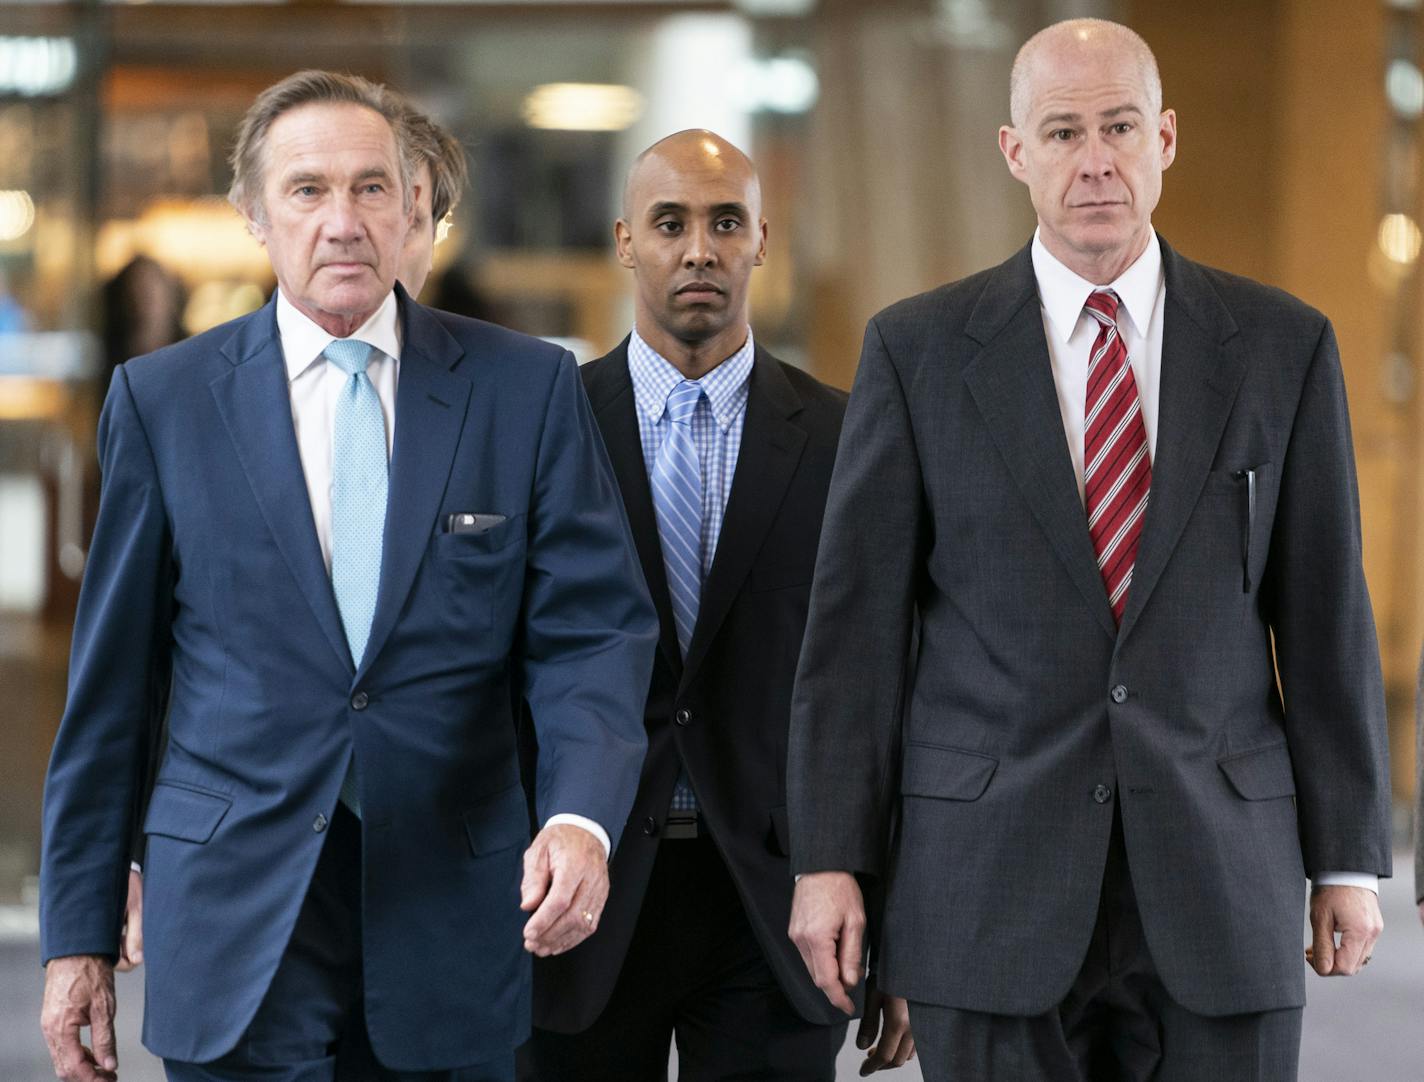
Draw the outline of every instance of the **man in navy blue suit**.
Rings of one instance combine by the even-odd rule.
[[[54,747],[45,796],[41,923],[47,975],[42,1024],[60,1078],[86,1081],[114,1076],[113,983],[130,847],[153,727],[167,711],[168,739],[145,818],[145,1042],[176,1080],[507,1079],[529,1020],[529,957],[565,952],[595,930],[608,889],[606,860],[633,799],[646,743],[640,714],[658,632],[612,475],[569,354],[537,340],[416,305],[394,281],[415,200],[398,101],[359,78],[304,71],[263,92],[238,133],[231,197],[270,256],[280,289],[265,309],[117,370],[98,432],[105,486],[76,624],[67,708]],[[536,796],[542,828],[530,845],[510,707],[517,689],[530,704],[543,748]]]

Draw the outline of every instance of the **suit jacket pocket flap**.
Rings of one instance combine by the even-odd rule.
[[[530,837],[529,811],[522,785],[515,785],[484,798],[481,802],[461,813],[472,855],[479,856],[528,842]]]
[[[207,843],[232,805],[231,798],[225,795],[173,783],[160,782],[155,785],[144,824],[144,834],[165,836],[196,843]]]
[[[910,741],[906,748],[900,790],[906,795],[965,801],[976,800],[983,794],[997,768],[998,759],[975,752]]]
[[[1283,742],[1221,758],[1218,764],[1240,796],[1248,800],[1263,800],[1291,796],[1295,793],[1292,767],[1287,745]]]

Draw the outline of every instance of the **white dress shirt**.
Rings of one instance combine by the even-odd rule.
[[[334,337],[294,307],[279,289],[276,310],[278,331],[289,381],[290,399],[299,452],[320,547],[329,573],[331,564],[331,512],[333,471],[334,413],[338,396],[349,377],[339,367],[326,361],[322,353]],[[395,398],[400,364],[401,334],[396,297],[392,291],[373,315],[350,336],[375,347],[366,372],[377,392],[385,419],[388,456],[394,451]],[[551,815],[544,825],[573,824],[591,832],[600,842],[607,856],[611,851],[611,841],[606,830],[592,819],[569,813]]]
[[[1043,323],[1060,410],[1081,499],[1083,495],[1085,405],[1088,363],[1100,324],[1083,310],[1087,297],[1099,287],[1077,275],[1049,252],[1036,230],[1030,251],[1038,289]],[[1137,387],[1150,456],[1155,462],[1160,398],[1163,331],[1166,287],[1159,241],[1154,230],[1143,253],[1108,287],[1119,296],[1118,327]],[[1322,872],[1313,879],[1316,886],[1347,885],[1378,891],[1377,875],[1353,872]]]

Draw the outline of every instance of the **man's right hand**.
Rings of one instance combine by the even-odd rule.
[[[57,1077],[66,1082],[116,1082],[118,1068],[114,1026],[116,1003],[113,966],[106,958],[96,955],[76,955],[51,959],[47,966],[40,1026],[48,1045]],[[91,1027],[93,1051],[81,1043],[81,1028]]]
[[[802,875],[795,886],[789,932],[813,980],[832,1004],[851,1017],[856,1010],[849,994],[861,982],[863,945],[866,922],[862,892],[853,875],[847,872],[821,872]]]
[[[142,873],[131,869],[129,873],[124,925],[121,931],[120,956],[115,968],[119,972],[129,972],[143,964],[142,895]]]

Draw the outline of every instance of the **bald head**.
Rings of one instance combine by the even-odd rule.
[[[652,144],[635,159],[629,170],[623,190],[622,217],[631,221],[639,201],[636,197],[644,187],[670,177],[691,174],[713,177],[742,186],[751,200],[749,208],[754,216],[759,216],[761,209],[760,181],[753,164],[746,154],[721,136],[706,129],[688,129],[670,135]]]
[[[1035,102],[1041,93],[1044,76],[1068,65],[1093,65],[1106,67],[1127,58],[1140,75],[1147,105],[1154,114],[1161,111],[1162,87],[1155,56],[1143,38],[1128,27],[1105,20],[1086,18],[1065,21],[1049,26],[1029,39],[1018,52],[1011,73],[1010,102],[1011,120],[1014,127],[1024,129],[1030,124]]]

